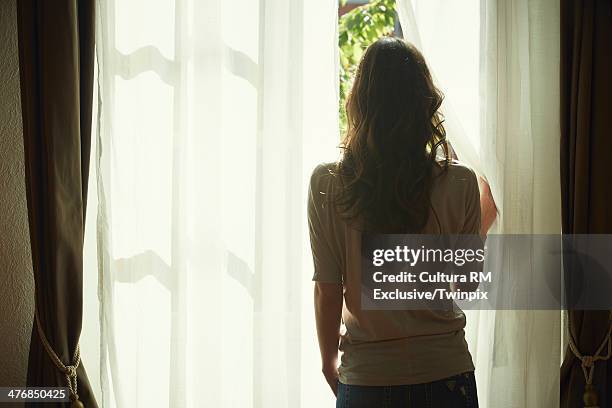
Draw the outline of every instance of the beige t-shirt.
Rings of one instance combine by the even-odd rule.
[[[353,385],[399,385],[425,383],[445,378],[475,369],[464,337],[465,315],[460,311],[407,310],[397,311],[383,311],[361,310],[361,232],[349,226],[337,212],[331,200],[339,186],[338,179],[329,173],[334,164],[322,164],[315,169],[311,177],[308,208],[309,229],[314,263],[314,281],[342,283],[344,291],[344,303],[342,315],[345,330],[341,337],[340,348],[343,352],[339,369],[339,378],[342,383]],[[480,234],[480,208],[478,183],[474,171],[454,161],[445,172],[434,178],[431,195],[432,212],[423,233],[428,234]]]

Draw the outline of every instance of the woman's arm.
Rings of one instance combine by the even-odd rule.
[[[481,217],[481,236],[485,237],[493,224],[497,216],[497,208],[491,192],[490,187],[487,181],[482,177],[482,176],[479,177],[480,195]]]
[[[342,285],[335,283],[315,282],[314,298],[316,325],[318,340],[322,362],[322,371],[335,396],[337,393],[338,365],[338,350],[340,334],[340,329],[343,299]]]
[[[498,213],[497,207],[492,195],[489,184],[483,176],[479,176],[478,181],[480,189],[481,222],[481,227],[480,232],[481,236],[486,237],[489,230],[495,221]],[[449,140],[448,142],[448,146],[450,150],[450,154],[453,160],[459,160],[455,150]]]

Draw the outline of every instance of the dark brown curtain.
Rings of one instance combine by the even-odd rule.
[[[563,231],[567,234],[583,234],[612,233],[612,126],[612,0],[561,0],[561,174],[563,209]],[[569,311],[570,330],[582,355],[593,355],[607,333],[608,325],[608,311]],[[561,407],[566,408],[582,407],[585,381],[580,362],[568,348],[561,370]],[[612,360],[596,362],[593,383],[599,396],[599,407],[612,407]]]
[[[72,364],[82,325],[82,257],[89,161],[91,129],[94,57],[94,0],[17,0],[20,73],[28,212],[37,308],[42,326],[50,344],[65,365]],[[34,323],[31,339],[27,381],[27,386],[67,386],[65,377],[54,364],[44,348]],[[97,407],[82,362],[78,369],[78,395],[86,408]]]

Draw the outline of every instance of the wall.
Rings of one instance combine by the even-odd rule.
[[[33,311],[33,283],[30,253],[26,202],[20,96],[17,40],[16,13],[16,0],[1,0],[0,5],[0,386],[21,386],[25,384]]]

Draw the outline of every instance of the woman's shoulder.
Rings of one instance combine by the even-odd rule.
[[[475,208],[479,208],[477,202],[479,199],[479,192],[477,179],[475,171],[469,166],[464,163],[456,161],[451,161],[440,165],[439,170],[440,172],[438,177],[434,177],[431,199],[432,208],[434,208],[440,228],[445,233],[463,233],[467,220],[468,214],[472,214]]]
[[[316,165],[312,172],[312,177],[333,174],[334,169],[337,167],[337,162],[328,162],[326,163],[320,163]]]
[[[444,176],[453,181],[458,181],[472,183],[477,183],[477,177],[475,171],[469,166],[465,163],[453,159],[452,161],[437,162],[437,171],[439,175]]]
[[[457,160],[436,162],[434,170],[435,175],[444,180],[450,182],[463,184],[468,183],[468,184],[477,183],[477,177],[475,171],[465,163]],[[320,187],[329,186],[334,179],[338,176],[336,172],[338,164],[337,162],[319,163],[312,171],[310,179],[310,183],[312,187]]]
[[[439,164],[438,170],[439,174],[434,179],[433,185],[434,191],[435,201],[443,200],[460,201],[471,200],[473,196],[478,195],[479,188],[477,176],[474,170],[466,164],[455,160]]]
[[[334,171],[337,165],[337,162],[332,162],[328,163],[320,163],[313,169],[310,180],[310,184],[312,188],[316,188],[324,186],[329,184],[334,178]]]

